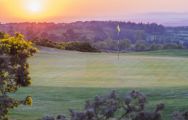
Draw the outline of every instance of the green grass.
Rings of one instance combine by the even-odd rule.
[[[144,55],[159,56],[167,56],[182,57],[188,57],[188,50],[180,49],[171,49],[167,50],[158,50],[154,51],[142,52],[134,52],[129,54],[136,55]]]
[[[68,109],[73,108],[79,110],[83,108],[84,102],[85,100],[90,99],[96,95],[101,95],[107,93],[111,90],[115,89],[122,93],[135,89],[142,91],[148,96],[149,101],[148,105],[150,109],[156,104],[162,102],[166,104],[166,108],[164,112],[165,120],[170,120],[170,113],[178,109],[183,110],[187,108],[188,110],[188,101],[187,103],[188,95],[188,73],[187,75],[188,67],[188,51],[184,50],[180,50],[148,52],[121,54],[119,62],[117,59],[117,55],[113,53],[88,53],[72,52],[49,49],[43,49],[41,52],[29,60],[31,68],[30,69],[33,82],[31,87],[27,88],[21,88],[14,96],[21,99],[28,95],[33,96],[34,103],[32,107],[24,106],[20,106],[10,112],[11,118],[18,120],[35,120],[47,114],[51,115],[64,114],[68,115]]]

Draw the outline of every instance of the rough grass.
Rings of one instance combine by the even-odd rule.
[[[95,96],[104,94],[114,89],[120,91],[120,93],[124,93],[133,89],[141,90],[148,95],[149,103],[149,109],[152,109],[152,105],[162,102],[166,104],[166,108],[164,112],[165,120],[169,120],[171,112],[179,109],[181,110],[188,109],[188,89],[186,89],[188,86],[188,59],[187,55],[188,51],[179,50],[173,50],[152,52],[121,54],[119,62],[117,59],[117,55],[113,53],[88,53],[72,52],[49,49],[44,49],[34,57],[30,59],[31,69],[31,74],[33,81],[32,87],[26,88],[21,88],[15,96],[19,98],[23,98],[28,95],[33,96],[34,103],[32,107],[21,106],[11,111],[11,118],[18,120],[35,120],[47,114],[54,115],[64,113],[68,115],[68,108],[82,109],[85,100]]]

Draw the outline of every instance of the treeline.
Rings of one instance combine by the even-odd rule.
[[[57,23],[59,24],[51,23],[16,23],[0,24],[0,30],[10,34],[14,34],[15,32],[19,32],[25,35],[28,39],[32,40],[32,39],[37,37],[49,39],[55,41],[60,41],[64,40],[69,41],[87,41],[85,40],[92,41],[96,41],[112,39],[112,40],[116,40],[117,38],[116,26],[119,24],[121,28],[121,32],[119,38],[122,39],[128,38],[132,41],[136,41],[138,39],[142,39],[144,40],[147,36],[148,35],[160,35],[164,34],[166,30],[164,26],[153,23],[144,24],[144,23],[123,22],[111,21],[90,21],[86,22],[81,22],[65,23]]]
[[[0,31],[2,31],[10,34],[14,34],[15,32],[19,32],[25,35],[27,40],[28,39],[33,41],[37,38],[48,40],[54,43],[60,44],[64,43],[72,45],[64,45],[67,46],[81,46],[85,46],[86,43],[102,51],[117,51],[119,47],[121,51],[141,51],[150,50],[167,49],[171,49],[188,48],[188,27],[165,27],[161,25],[154,23],[146,23],[148,24],[140,23],[127,22],[107,21],[89,21],[87,22],[62,23],[54,24],[56,23],[18,23],[0,24]],[[118,36],[116,28],[119,23],[121,31]],[[120,40],[120,46],[117,45],[117,40]]]
[[[138,41],[135,42],[137,43],[130,43],[132,42],[128,39],[124,39],[126,40],[120,40],[119,44],[118,46],[118,41],[116,40],[117,41],[111,40],[102,41],[94,43],[93,43],[95,47],[96,48],[101,50],[102,51],[115,51],[120,50],[122,52],[139,51],[149,51],[170,49],[184,49],[186,48],[183,44],[178,42],[156,43],[152,42],[154,43],[148,43],[142,40]]]
[[[101,52],[99,51],[108,52],[114,52],[119,50],[121,52],[127,52],[138,51],[136,52],[147,51],[163,50],[170,49],[186,49],[186,48],[182,43],[178,42],[174,42],[158,43],[148,43],[143,40],[137,41],[135,42],[137,43],[130,43],[132,42],[128,39],[123,40],[119,40],[119,44],[118,45],[118,40],[112,40],[100,41],[93,43],[77,41],[73,41],[69,42],[68,41],[64,42],[57,42],[46,39],[38,39],[32,41],[37,45],[47,47],[55,48],[63,50],[67,50],[85,52]]]
[[[100,52],[100,51],[92,46],[87,42],[56,42],[45,39],[41,39],[39,40],[34,40],[33,42],[37,45],[47,47],[55,48],[63,50],[79,51],[82,52]]]

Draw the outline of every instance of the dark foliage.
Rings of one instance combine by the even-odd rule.
[[[188,120],[188,111],[184,112],[174,112],[172,115],[172,120]]]
[[[63,50],[79,51],[82,52],[99,52],[99,50],[98,50],[92,46],[91,45],[90,43],[86,42],[75,42],[77,41],[73,42],[54,42],[47,39],[41,39],[43,40],[39,39],[35,39],[33,42],[37,45],[48,47],[55,48]]]
[[[146,101],[147,103],[146,97],[145,95],[139,92],[135,91],[133,91],[129,93],[124,95],[124,98],[115,91],[112,91],[109,95],[101,96],[97,96],[92,100],[86,101],[86,103],[83,111],[79,112],[74,110],[70,110],[70,120],[113,120],[111,119],[118,120],[161,120],[161,112],[164,108],[164,104],[158,104],[155,109],[156,110],[150,111],[149,112],[146,108]],[[68,120],[65,116],[61,115],[59,115],[56,119],[53,117],[48,116],[43,118],[42,120]]]
[[[100,51],[90,45],[89,43],[85,42],[69,42],[67,43],[63,43],[65,44],[62,43],[60,44],[64,44],[63,45],[66,51],[67,50],[74,50],[82,52],[98,52]]]

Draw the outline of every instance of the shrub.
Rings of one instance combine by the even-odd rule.
[[[64,47],[65,45],[65,50],[73,50],[83,52],[99,52],[96,48],[92,47],[89,43],[85,42],[68,42],[63,44],[65,44]]]
[[[24,40],[24,37],[20,34],[16,33],[15,36],[7,36],[0,39],[0,109],[0,119],[2,120],[6,120],[8,119],[7,115],[9,110],[14,108],[21,104],[28,105],[32,105],[32,100],[31,96],[26,97],[25,100],[18,100],[13,98],[9,96],[9,93],[15,93],[18,89],[20,87],[25,87],[30,85],[31,83],[31,77],[30,79],[28,68],[29,70],[29,65],[27,62],[27,58],[31,56],[38,51],[37,50],[37,49],[33,47],[31,42]]]
[[[147,46],[145,42],[141,40],[142,41],[137,41],[135,45],[135,50],[138,51],[146,51],[147,50]]]
[[[87,52],[99,52],[99,50],[98,50],[91,45],[90,43],[86,42],[58,42],[60,43],[52,41],[51,41],[47,39],[40,39],[42,40],[38,39],[34,39],[36,40],[33,40],[35,44],[36,44],[40,46],[48,47],[64,50],[70,50],[74,51]]]
[[[172,115],[172,120],[188,120],[188,111],[186,112],[174,112]]]
[[[119,44],[120,50],[120,51],[123,50],[127,50],[131,47],[131,43],[129,39],[124,39],[126,40],[120,40],[120,46]]]
[[[183,49],[183,45],[175,43],[167,43],[169,44],[164,44],[163,49]]]
[[[153,51],[154,50],[158,50],[162,49],[162,45],[153,43],[150,47],[149,50]]]
[[[73,120],[161,120],[161,112],[164,108],[164,104],[158,104],[155,109],[156,110],[151,111],[147,111],[146,108],[146,103],[147,101],[145,95],[139,92],[135,91],[133,91],[129,93],[124,95],[123,97],[116,92],[117,91],[112,91],[109,95],[101,96],[97,96],[92,100],[86,101],[86,103],[83,111],[79,112],[74,110],[70,110],[70,119]],[[69,120],[63,115],[59,115],[56,119],[53,117],[48,116],[43,118],[42,120]]]

